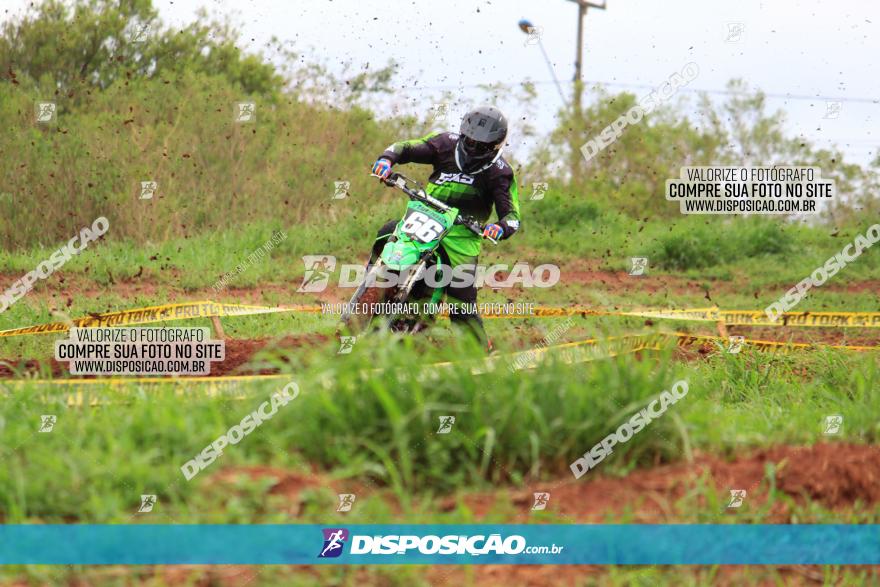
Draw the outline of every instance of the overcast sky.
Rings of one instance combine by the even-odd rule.
[[[688,88],[723,91],[728,80],[737,77],[769,94],[782,96],[769,99],[769,108],[783,110],[790,133],[803,135],[818,146],[839,145],[854,162],[866,163],[877,153],[880,111],[880,3],[861,0],[796,0],[719,2],[708,0],[608,0],[607,10],[590,9],[586,19],[584,79],[610,83],[612,90],[628,89],[641,96],[649,90],[627,84],[658,85],[689,62],[698,63],[701,72]],[[258,50],[273,36],[290,43],[290,48],[341,70],[342,64],[383,66],[391,56],[400,63],[399,81],[422,86],[397,93],[398,105],[415,104],[425,111],[441,92],[422,88],[455,87],[462,101],[452,106],[450,120],[455,121],[480,95],[471,85],[496,82],[514,83],[529,79],[539,82],[539,111],[533,119],[540,130],[551,127],[560,99],[538,45],[527,43],[528,37],[516,27],[518,19],[527,18],[540,28],[542,42],[568,97],[574,66],[577,6],[568,0],[415,0],[377,3],[354,0],[154,0],[162,19],[170,25],[191,22],[198,7],[231,15],[243,32],[242,43]],[[512,122],[522,115],[514,100],[499,100]],[[24,7],[28,0],[0,0],[0,6]],[[840,102],[839,111],[827,101]]]

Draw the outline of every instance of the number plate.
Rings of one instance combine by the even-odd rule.
[[[413,239],[423,243],[429,243],[438,239],[445,229],[441,223],[433,219],[426,214],[417,210],[409,209],[402,224],[401,231]]]

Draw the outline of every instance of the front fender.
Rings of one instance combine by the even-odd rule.
[[[423,250],[414,242],[410,240],[399,240],[386,243],[381,253],[381,257],[383,261],[389,268],[401,270],[414,265],[418,262]]]

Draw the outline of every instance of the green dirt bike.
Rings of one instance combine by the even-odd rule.
[[[404,215],[385,245],[378,259],[367,267],[365,277],[356,290],[341,316],[342,325],[352,332],[359,332],[371,326],[394,332],[413,333],[426,329],[434,319],[434,315],[393,310],[398,307],[412,306],[413,298],[418,297],[430,304],[436,304],[442,300],[444,288],[430,288],[422,278],[429,266],[442,264],[439,249],[444,238],[455,225],[462,225],[478,236],[483,236],[483,226],[474,218],[460,214],[459,210],[427,194],[418,183],[398,173],[393,173],[383,182],[404,192],[410,199]],[[394,286],[379,280],[394,277]],[[496,245],[496,240],[485,237]]]

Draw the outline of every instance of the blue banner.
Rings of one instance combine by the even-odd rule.
[[[880,565],[880,525],[574,525],[532,524],[526,525],[480,524],[472,525],[400,524],[328,526],[304,525],[0,525],[0,564],[470,564],[710,565],[714,564],[779,565],[805,564]]]

